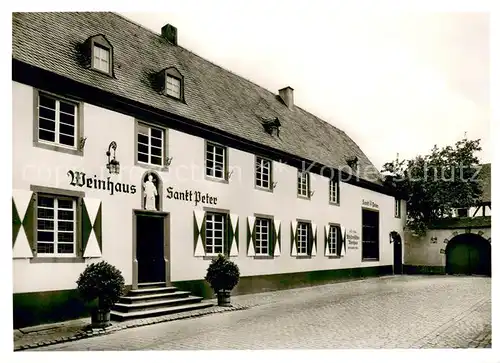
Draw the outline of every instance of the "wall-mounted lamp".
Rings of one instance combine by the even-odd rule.
[[[79,145],[78,148],[80,151],[84,151],[82,150],[84,149],[87,138],[88,137],[81,137],[79,141]]]
[[[116,159],[116,151],[117,145],[115,141],[112,141],[109,146],[107,151],[106,154],[108,158],[108,162],[106,166],[111,174],[119,174],[120,170],[120,165],[118,161]],[[111,157],[111,150],[113,150],[113,156],[111,160]]]
[[[165,165],[168,167],[171,165],[173,158],[174,157],[167,157],[165,160]]]

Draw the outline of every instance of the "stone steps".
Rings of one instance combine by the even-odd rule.
[[[164,283],[149,283],[139,284],[137,289],[131,290],[116,303],[111,310],[111,319],[117,321],[153,317],[206,308],[213,306],[213,303],[202,302],[203,297],[193,296],[187,291],[180,291],[174,287],[168,286]]]

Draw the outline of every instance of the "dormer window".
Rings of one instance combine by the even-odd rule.
[[[110,53],[109,49],[107,49],[97,44],[95,44],[93,48],[93,62],[92,64],[95,69],[105,73],[110,73]]]
[[[82,50],[84,56],[82,60],[84,66],[91,69],[110,76],[113,76],[113,48],[104,35],[96,35],[87,39]]]
[[[180,99],[181,97],[181,80],[177,78],[167,74],[166,79],[166,91],[167,95]]]
[[[174,67],[170,67],[162,70],[158,73],[157,78],[157,84],[154,86],[159,88],[158,91],[167,96],[174,98],[178,100],[184,101],[184,78],[180,72]]]

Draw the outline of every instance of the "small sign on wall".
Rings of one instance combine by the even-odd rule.
[[[359,248],[359,244],[360,238],[358,232],[355,230],[351,229],[347,232],[346,236],[347,244],[347,249],[350,250],[358,250]]]
[[[373,208],[378,209],[379,207],[379,205],[373,201],[371,200],[364,200],[363,198],[362,202],[362,206],[370,207]]]

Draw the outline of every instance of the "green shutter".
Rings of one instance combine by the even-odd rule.
[[[197,257],[205,256],[206,252],[205,245],[205,212],[200,210],[195,210],[193,213],[194,238],[194,256]]]
[[[337,256],[341,256],[341,252],[343,245],[344,241],[344,237],[342,233],[342,231],[340,227],[335,227],[337,236],[336,237],[336,254]]]
[[[268,255],[270,256],[274,256],[275,247],[276,239],[276,232],[273,220],[269,220],[270,225],[269,228],[269,244]]]
[[[307,255],[310,256],[311,256],[313,243],[314,243],[313,238],[313,231],[312,227],[310,223],[307,224],[308,231],[307,250]]]
[[[22,222],[18,214],[14,199],[12,199],[12,221],[13,225],[12,242],[12,247],[14,247],[15,241],[18,235],[19,230],[22,226]]]
[[[93,198],[81,198],[82,228],[81,237],[82,235],[81,252],[83,253],[83,257],[102,257],[102,204],[101,200]]]
[[[298,224],[296,221],[292,221],[291,224],[291,249],[290,247],[291,255],[293,257],[297,256],[297,228]]]
[[[230,220],[229,227],[229,236],[228,240],[229,245],[229,249],[228,251],[230,256],[238,256],[239,252],[239,220],[238,215],[234,214],[230,214],[229,216]]]
[[[281,221],[277,220],[273,220],[274,232],[274,237],[275,235],[274,242],[274,248],[273,257],[277,257],[281,255]]]
[[[328,225],[324,227],[324,252],[325,256],[328,256],[329,254],[328,238],[329,236],[329,225]]]
[[[316,256],[317,254],[317,225],[313,223],[311,224],[312,234],[312,245],[311,256]]]
[[[255,256],[255,217],[251,216],[250,216],[248,217],[247,218],[247,256],[251,257]]]
[[[12,208],[13,228],[13,258],[30,258],[34,256],[34,251],[36,254],[36,215],[36,194],[30,191],[20,190],[13,190],[12,200],[13,202]]]
[[[84,256],[83,255],[87,245],[90,235],[92,231],[92,225],[90,221],[90,217],[89,216],[82,198],[80,204],[81,202],[81,211],[82,215],[81,220],[81,230],[82,235],[81,248],[80,255]]]

